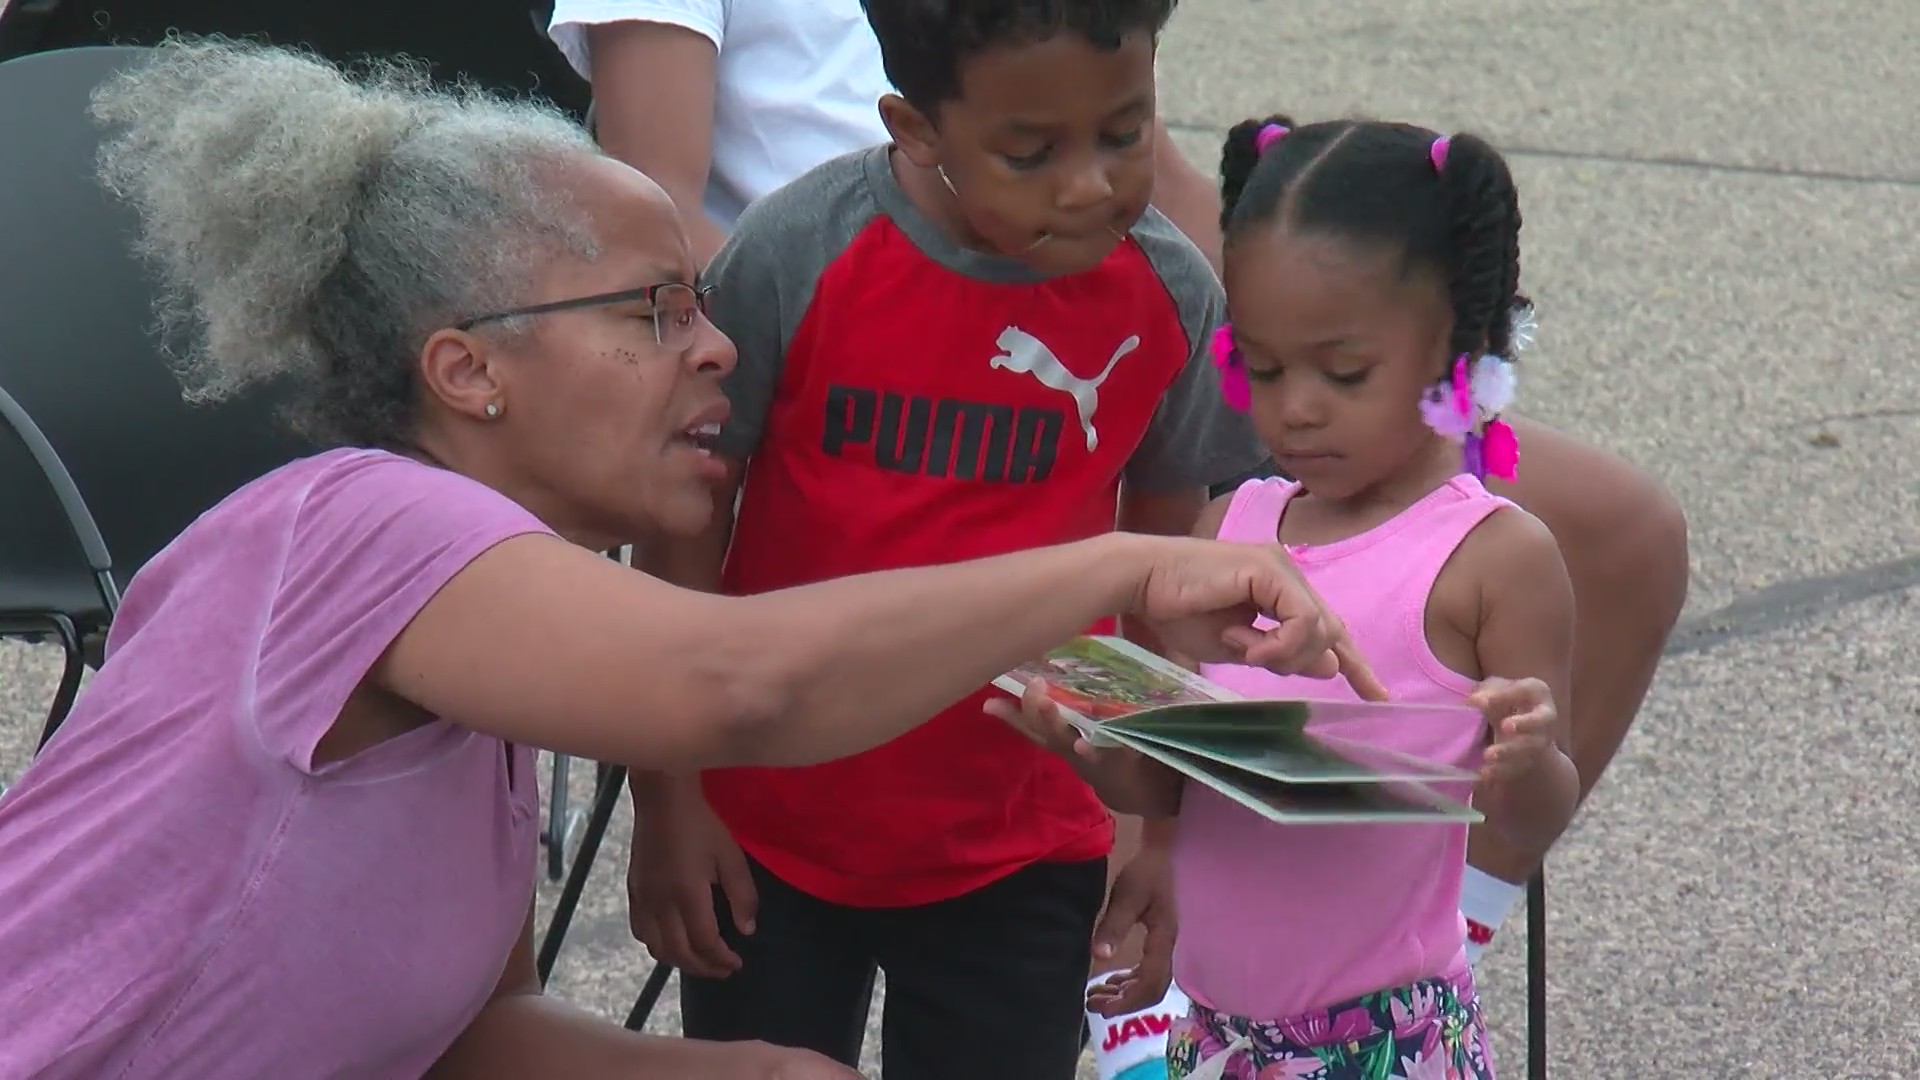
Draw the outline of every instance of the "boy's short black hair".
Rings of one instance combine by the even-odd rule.
[[[862,6],[880,46],[885,72],[902,97],[932,119],[942,103],[959,97],[961,67],[968,59],[991,48],[1037,43],[1069,31],[1104,49],[1118,49],[1126,36],[1142,32],[1158,37],[1178,0],[862,0]]]

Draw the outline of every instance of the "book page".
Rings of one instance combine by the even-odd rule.
[[[1468,804],[1455,801],[1417,783],[1321,784],[1289,784],[1231,765],[1138,738],[1135,734],[1115,731],[1117,741],[1184,775],[1190,782],[1203,784],[1267,819],[1283,825],[1403,824],[1472,824],[1483,820],[1483,815]]]

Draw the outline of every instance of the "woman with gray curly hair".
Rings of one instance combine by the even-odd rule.
[[[709,322],[682,224],[658,185],[598,151],[574,124],[534,106],[430,89],[416,72],[389,66],[359,80],[292,52],[215,41],[171,44],[97,93],[95,115],[115,130],[102,155],[102,176],[140,212],[140,246],[158,267],[165,320],[200,332],[179,367],[192,394],[212,399],[269,376],[294,380],[307,427],[334,447],[257,479],[200,518],[130,583],[103,667],[63,729],[0,804],[0,1076],[37,1079],[252,1080],[262,1077],[852,1077],[843,1067],[797,1050],[644,1038],[541,997],[530,950],[537,822],[535,747],[652,769],[815,763],[874,747],[1109,613],[1144,617],[1193,655],[1374,682],[1278,547],[1114,534],[956,565],[885,572],[738,599],[681,590],[595,554],[617,544],[700,529],[711,514],[709,436],[728,414],[721,386],[733,348]]]

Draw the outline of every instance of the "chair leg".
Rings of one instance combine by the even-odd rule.
[[[650,1015],[674,970],[673,966],[657,961],[625,1022],[626,1029],[637,1032],[643,1030]]]
[[[67,717],[76,699],[85,664],[85,655],[79,635],[72,621],[63,615],[55,615],[50,618],[65,653],[65,663],[48,716],[35,750],[36,755],[44,748]]]
[[[1548,1061],[1546,1023],[1546,904],[1543,868],[1529,881],[1527,903],[1527,999],[1528,1075],[1531,1080],[1545,1080]]]
[[[625,786],[627,771],[624,767],[600,764],[596,782],[595,795],[580,848],[576,854],[547,930],[541,941],[537,958],[538,975],[543,987],[548,981],[591,871],[599,847]]]
[[[547,849],[547,873],[550,881],[559,882],[566,873],[566,854],[573,823],[569,819],[569,788],[570,756],[556,753],[553,758],[552,777],[549,793],[548,821],[542,840]]]

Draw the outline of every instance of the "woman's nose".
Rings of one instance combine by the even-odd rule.
[[[687,362],[696,373],[724,376],[732,371],[737,363],[737,350],[730,338],[703,315],[700,315],[693,346],[686,351]]]

